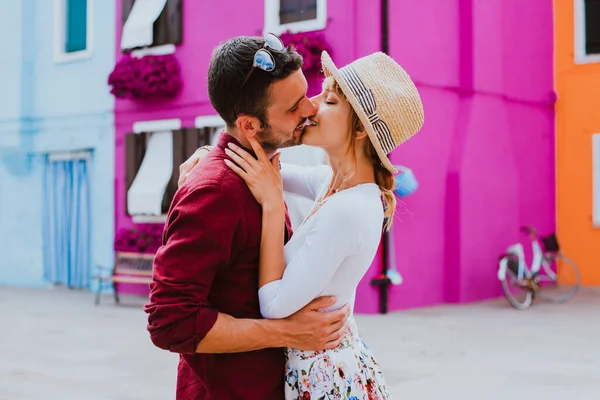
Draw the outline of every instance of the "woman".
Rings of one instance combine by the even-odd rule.
[[[280,170],[278,154],[270,160],[255,139],[249,139],[259,160],[232,143],[227,152],[235,164],[226,160],[227,165],[244,180],[263,209],[259,273],[259,297],[264,318],[284,318],[294,313],[318,296],[333,295],[338,301],[331,309],[354,304],[356,287],[370,266],[378,248],[382,230],[391,228],[396,202],[393,191],[395,169],[386,155],[416,133],[423,124],[423,108],[418,92],[406,72],[391,58],[381,53],[376,53],[358,60],[338,70],[325,51],[322,58],[326,78],[321,94],[311,100],[319,107],[316,116],[308,122],[301,141],[308,145],[322,147],[328,155],[329,165],[310,168],[285,165]],[[351,316],[349,328],[341,344],[335,349],[317,352],[287,349],[286,399],[388,399],[389,395],[379,366],[360,338],[354,320]],[[315,206],[285,246],[283,224],[285,213],[283,190],[315,200]]]

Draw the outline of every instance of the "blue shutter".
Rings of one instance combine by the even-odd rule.
[[[65,0],[66,6],[66,46],[65,50],[67,53],[85,50],[87,46],[87,0]]]

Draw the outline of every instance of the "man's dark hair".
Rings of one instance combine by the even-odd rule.
[[[208,75],[208,92],[210,100],[214,108],[229,127],[233,127],[238,116],[244,114],[258,118],[262,127],[268,126],[266,115],[270,85],[279,80],[284,79],[302,67],[303,59],[293,48],[289,47],[280,52],[268,49],[275,61],[275,70],[268,72],[256,67],[242,88],[242,84],[248,73],[252,69],[255,53],[264,46],[265,39],[260,37],[242,36],[231,39],[220,45],[214,50],[210,63]]]

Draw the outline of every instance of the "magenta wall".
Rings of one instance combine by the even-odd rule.
[[[124,134],[131,131],[134,122],[159,119],[180,118],[184,126],[193,126],[195,117],[199,115],[215,114],[208,98],[206,85],[208,65],[213,48],[230,37],[242,35],[262,35],[264,20],[264,0],[234,0],[225,2],[205,1],[184,1],[183,44],[177,47],[176,55],[182,67],[184,86],[181,94],[172,101],[149,104],[117,99],[115,109],[116,139],[116,225],[118,229],[131,223],[125,212],[124,167]],[[329,0],[328,5],[329,21],[325,33],[333,49],[333,55],[337,63],[344,64],[356,58],[378,50],[380,41],[379,36],[379,9],[366,0],[345,1],[341,0]],[[315,94],[320,88],[320,82],[312,79],[310,94]],[[121,26],[117,26],[117,48],[120,48]],[[117,7],[117,20],[121,21],[120,3]],[[360,10],[360,20],[355,17]]]
[[[550,101],[552,89],[552,4],[550,0],[418,0],[390,0],[390,55],[406,68],[416,82],[424,102],[425,122],[423,130],[393,155],[394,162],[413,168],[421,186],[416,193],[399,204],[395,226],[397,265],[405,280],[401,286],[391,288],[389,306],[392,310],[449,302],[463,302],[492,297],[500,294],[495,272],[497,258],[507,245],[519,239],[518,226],[533,223],[543,232],[554,230],[554,113]],[[184,42],[175,52],[182,65],[185,86],[180,96],[171,102],[151,105],[119,100],[116,104],[116,230],[131,223],[125,213],[124,168],[124,133],[131,131],[134,121],[181,118],[184,126],[193,126],[195,116],[214,113],[207,97],[206,78],[210,53],[218,43],[232,36],[262,34],[264,16],[264,0],[227,1],[184,1]],[[328,0],[328,24],[325,34],[333,49],[333,60],[340,66],[380,49],[380,2],[369,0]],[[377,313],[378,294],[368,281],[379,272],[379,257],[358,289],[356,312]],[[312,81],[310,93],[318,91],[319,81]]]
[[[390,54],[410,72],[423,98],[426,124],[419,134],[394,153],[393,161],[413,168],[421,185],[418,191],[399,205],[395,228],[397,263],[404,280],[403,285],[390,289],[390,309],[402,309],[445,302],[466,302],[492,297],[501,293],[496,273],[498,255],[510,244],[520,240],[519,226],[532,223],[542,232],[552,232],[555,226],[554,175],[554,114],[552,101],[553,73],[552,1],[487,0],[400,0],[390,2]],[[360,312],[376,312],[377,294],[363,283]]]
[[[132,224],[125,211],[124,162],[124,134],[132,131],[133,122],[175,118],[182,119],[182,126],[193,127],[195,118],[199,115],[210,115],[215,114],[208,99],[206,81],[209,60],[213,49],[222,41],[232,36],[252,34],[258,34],[261,29],[263,18],[263,8],[241,7],[248,2],[241,1],[220,2],[218,7],[211,1],[183,1],[183,42],[177,49],[176,54],[181,66],[184,85],[183,90],[177,98],[171,101],[152,104],[143,103],[126,100],[117,100],[115,108],[116,138],[116,230]],[[120,49],[121,26],[117,26],[117,49]],[[117,7],[117,20],[121,21],[121,8],[119,3]],[[224,21],[236,21],[228,24]]]
[[[178,118],[182,120],[183,126],[193,127],[195,118],[200,115],[211,115],[215,114],[207,96],[207,74],[210,57],[214,47],[231,37],[242,35],[262,35],[264,20],[264,0],[232,0],[227,2],[205,1],[183,1],[183,43],[177,47],[176,56],[181,63],[184,86],[181,94],[175,100],[153,104],[122,100],[116,100],[115,113],[116,135],[115,217],[116,231],[133,223],[125,211],[124,164],[124,135],[132,130],[133,122],[163,119]],[[379,29],[379,8],[372,5],[370,0],[328,0],[329,19],[325,34],[333,49],[333,56],[337,63],[343,64],[378,50],[380,42]],[[320,91],[320,79],[311,79],[309,94],[314,95]],[[120,49],[121,26],[117,26],[117,49]],[[121,6],[118,0],[117,9],[117,21],[121,21]],[[139,292],[139,288],[122,287],[125,292]],[[121,56],[118,51],[117,59]],[[360,12],[360,19],[356,17]]]

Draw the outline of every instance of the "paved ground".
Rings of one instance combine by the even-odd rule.
[[[587,289],[568,304],[556,306],[539,302],[525,312],[513,311],[501,300],[462,306],[444,306],[390,314],[386,316],[359,316],[358,321],[363,337],[380,360],[395,399],[468,400],[524,399],[533,400],[595,400],[600,398],[600,290]],[[104,304],[96,308],[91,294],[60,290],[40,291],[0,287],[0,400],[130,400],[173,399],[177,357],[153,347],[145,330],[146,318],[140,307],[140,299],[125,299],[129,306],[113,307],[110,297],[103,298]]]

